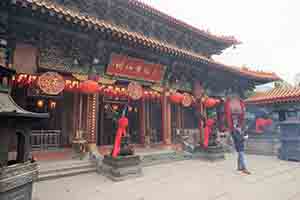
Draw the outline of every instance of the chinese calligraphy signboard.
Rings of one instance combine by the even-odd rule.
[[[57,73],[55,72],[47,72],[43,74],[38,78],[38,85],[41,90],[46,94],[51,95],[57,95],[62,92],[65,87],[65,82],[63,77]]]
[[[147,62],[141,59],[134,58],[122,55],[114,54],[112,54],[111,57],[110,63],[108,67],[106,72],[108,75],[124,77],[132,79],[141,80],[152,82],[159,82],[163,79],[164,75],[164,66],[160,64],[156,64]]]

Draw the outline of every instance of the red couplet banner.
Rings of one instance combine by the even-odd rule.
[[[145,60],[139,59],[117,54],[112,54],[111,57],[110,63],[108,66],[106,73],[109,75],[124,77],[130,78],[132,79],[143,80],[151,82],[160,82],[162,79],[164,75],[164,69],[163,65],[146,62]]]

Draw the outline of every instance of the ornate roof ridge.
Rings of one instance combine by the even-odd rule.
[[[167,20],[172,23],[176,25],[178,25],[190,30],[191,31],[205,37],[232,45],[242,44],[241,43],[241,41],[237,40],[234,36],[230,36],[220,35],[214,34],[207,30],[202,30],[183,21],[178,19],[159,10],[145,3],[140,0],[128,0],[128,3],[133,6],[135,6],[146,11],[156,15]]]
[[[248,104],[266,104],[279,103],[298,102],[300,101],[300,87],[296,86],[280,86],[282,87],[277,87],[270,90],[266,92],[255,94],[244,101]]]

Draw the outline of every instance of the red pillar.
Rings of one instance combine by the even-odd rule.
[[[140,110],[139,114],[140,122],[140,142],[143,146],[145,143],[146,127],[146,121],[147,117],[146,119],[145,104],[145,100],[141,100]]]
[[[97,129],[98,109],[98,99],[99,99],[97,94],[91,94],[93,95],[88,95],[87,108],[87,131],[88,137],[87,135],[88,143],[91,144],[96,144]]]
[[[166,90],[163,92],[162,99],[162,111],[163,131],[163,143],[166,145],[170,145],[172,144],[171,131],[171,106],[169,101],[168,98]]]

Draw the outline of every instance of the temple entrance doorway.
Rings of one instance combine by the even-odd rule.
[[[118,100],[110,98],[105,97],[101,97],[100,104],[99,109],[100,107],[98,126],[98,132],[97,145],[113,145],[116,133],[118,126],[118,120],[121,116],[124,109],[128,102],[127,100]],[[127,116],[129,121],[129,125],[127,131],[130,136],[130,140],[132,144],[140,144],[141,139],[140,136],[140,109],[141,105],[140,101],[133,101],[135,102],[130,102],[128,107]]]

